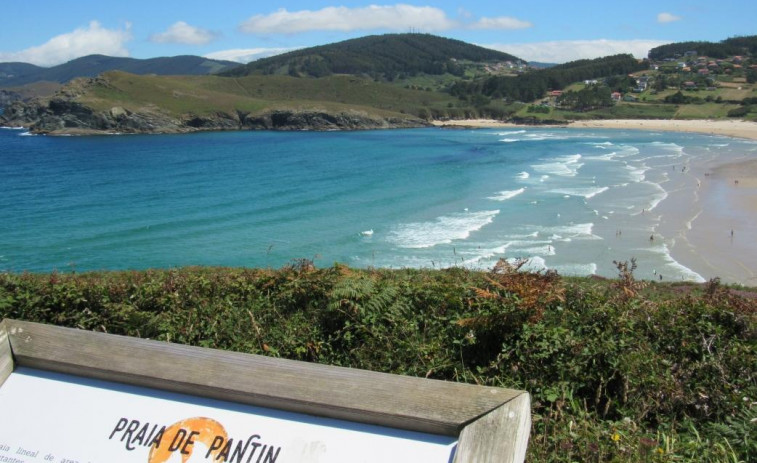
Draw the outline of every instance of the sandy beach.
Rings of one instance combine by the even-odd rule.
[[[567,127],[589,128],[635,129],[653,131],[667,131],[727,136],[757,140],[757,122],[753,122],[738,120],[593,120],[591,121],[578,121],[570,123]]]
[[[652,131],[667,131],[727,136],[757,140],[757,122],[753,122],[738,120],[591,120],[587,121],[575,121],[559,127],[585,128],[632,129]],[[495,128],[518,127],[546,128],[551,126],[526,126],[488,119],[472,119],[464,120],[433,121],[434,125],[441,127]]]
[[[682,265],[694,271],[706,279],[720,277],[723,282],[757,286],[757,242],[754,238],[757,227],[757,150],[743,155],[742,159],[725,161],[717,158],[687,165],[686,169],[664,186],[670,195],[652,212],[661,216],[660,227],[655,231],[663,237],[674,259]],[[560,127],[603,129],[627,129],[694,133],[757,140],[757,123],[737,120],[595,120],[574,122]],[[510,128],[519,126],[494,120],[441,121],[434,124],[441,127],[496,128]],[[552,126],[526,126],[536,129],[547,129]]]

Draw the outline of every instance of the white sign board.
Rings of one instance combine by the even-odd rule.
[[[293,462],[380,462],[401,461],[450,463],[456,447],[456,438],[433,435],[305,415],[72,376],[41,370],[18,367],[0,388],[0,463],[53,462],[57,463],[180,462],[286,463]]]

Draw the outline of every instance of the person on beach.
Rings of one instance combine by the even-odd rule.
[[[649,239],[651,243],[652,242],[654,241],[654,236],[652,235],[651,234]]]

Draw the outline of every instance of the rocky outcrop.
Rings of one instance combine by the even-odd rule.
[[[132,111],[117,106],[101,112],[75,101],[75,96],[57,94],[54,98],[29,102],[16,102],[7,107],[0,119],[0,125],[24,126],[34,133],[57,134],[138,133],[179,133],[203,131],[254,130],[325,131],[417,127],[429,125],[426,121],[409,117],[405,118],[379,117],[356,111],[346,111],[334,113],[320,110],[276,110],[260,114],[242,113],[228,114],[221,112],[203,115],[187,114],[179,118],[168,116],[156,107],[147,107],[139,111]]]
[[[12,91],[8,90],[0,89],[0,108],[4,108],[8,106],[17,101],[20,101],[24,98],[19,93]]]
[[[429,125],[424,121],[419,119],[383,118],[372,117],[362,112],[350,112],[330,113],[322,111],[284,111],[280,110],[267,113],[262,115],[246,116],[242,119],[243,129],[282,130],[304,131],[309,130],[319,131],[338,130],[354,130],[411,127],[417,127]]]
[[[106,111],[96,111],[89,107],[69,99],[57,97],[47,100],[36,100],[26,103],[17,102],[8,107],[3,115],[4,124],[8,125],[28,127],[32,133],[58,134],[73,133],[176,133],[185,131],[181,122],[155,112],[133,113],[119,107],[114,107]]]

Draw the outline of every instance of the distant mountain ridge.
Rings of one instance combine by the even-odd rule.
[[[88,55],[57,66],[46,68],[26,63],[11,62],[7,63],[0,63],[0,87],[15,87],[42,81],[65,83],[76,77],[93,77],[107,71],[118,70],[140,75],[150,74],[165,75],[202,75],[213,74],[239,66],[237,62],[210,59],[191,55],[145,59],[114,57],[102,55]]]
[[[255,61],[243,66],[223,72],[222,75],[238,77],[254,74],[287,74],[294,76],[322,77],[334,74],[345,74],[368,75],[392,80],[398,76],[420,73],[435,75],[445,74],[462,75],[465,69],[463,62],[489,62],[524,61],[516,56],[455,40],[428,34],[407,33],[368,36],[330,44],[302,49]]]

